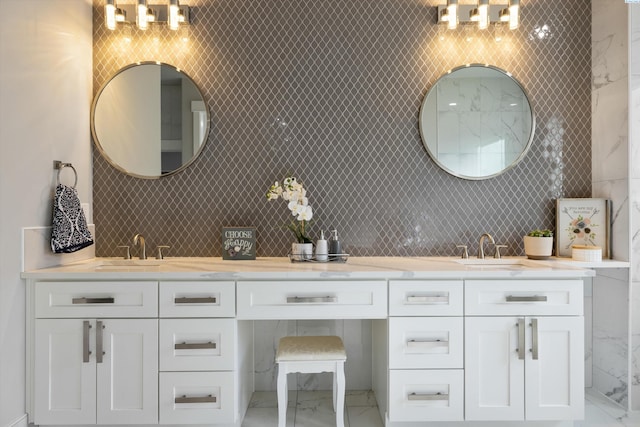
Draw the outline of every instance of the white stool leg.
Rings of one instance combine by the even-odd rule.
[[[277,392],[278,404],[278,427],[286,427],[287,405],[288,400],[287,375],[287,370],[282,364],[278,364]]]
[[[344,412],[345,390],[345,382],[344,365],[344,361],[340,361],[336,363],[336,383],[335,385],[337,397],[336,408],[336,427],[344,427]]]
[[[334,412],[337,412],[337,373],[338,367],[336,363],[336,369],[334,369],[333,374],[333,389],[332,387],[333,393],[333,408]]]

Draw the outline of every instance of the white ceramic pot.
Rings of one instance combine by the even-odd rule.
[[[542,237],[524,236],[524,245],[525,253],[529,259],[545,259],[551,256],[552,254],[554,239],[553,237]]]
[[[292,243],[291,255],[293,261],[301,261],[310,260],[313,255],[313,243]]]

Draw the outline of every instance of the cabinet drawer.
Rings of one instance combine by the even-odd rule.
[[[389,286],[389,316],[461,316],[463,313],[463,281],[443,281],[390,281]]]
[[[123,317],[157,317],[157,303],[158,299],[157,282],[134,282],[128,281],[108,282],[37,282],[35,286],[35,304],[36,318],[93,318],[100,317],[104,318]]]
[[[218,424],[222,423],[229,424],[235,422],[236,406],[235,398],[234,372],[160,372],[159,390],[160,424]]]
[[[464,420],[464,379],[463,370],[390,370],[389,375],[389,421],[405,422],[448,421]]]
[[[237,283],[237,317],[243,319],[296,319],[353,318],[361,319],[372,318],[387,318],[387,287],[385,281],[262,281],[250,281]]]
[[[400,317],[389,319],[389,365],[390,369],[443,368],[463,368],[463,317]]]
[[[160,317],[235,317],[235,286],[234,282],[177,282],[160,282],[159,289],[159,305]]]
[[[233,370],[235,365],[235,319],[160,319],[160,326],[159,346],[160,371],[196,371]]]
[[[583,315],[583,280],[549,280],[471,280],[465,281],[465,315]]]

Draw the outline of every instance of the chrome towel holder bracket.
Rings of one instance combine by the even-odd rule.
[[[61,170],[67,167],[71,168],[73,170],[75,179],[73,186],[74,190],[75,189],[77,184],[78,178],[77,172],[72,163],[65,163],[58,160],[54,160],[53,165],[54,169],[58,171],[56,181],[56,185],[60,185],[60,176]]]

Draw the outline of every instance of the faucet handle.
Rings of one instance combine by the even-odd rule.
[[[156,259],[162,260],[163,259],[164,259],[163,249],[167,249],[171,247],[170,246],[164,245],[161,245],[157,246],[157,252]]]
[[[130,246],[126,245],[119,245],[121,246],[117,246],[117,248],[122,248],[126,249],[125,255],[124,258],[125,260],[129,260],[131,259]]]
[[[500,249],[509,247],[508,246],[508,245],[497,244],[493,246],[495,246],[495,250],[494,257],[496,259],[501,259],[501,256]]]
[[[468,249],[467,245],[456,245],[456,249],[457,248],[463,249],[461,256],[462,259],[468,259],[469,257],[468,253]]]

